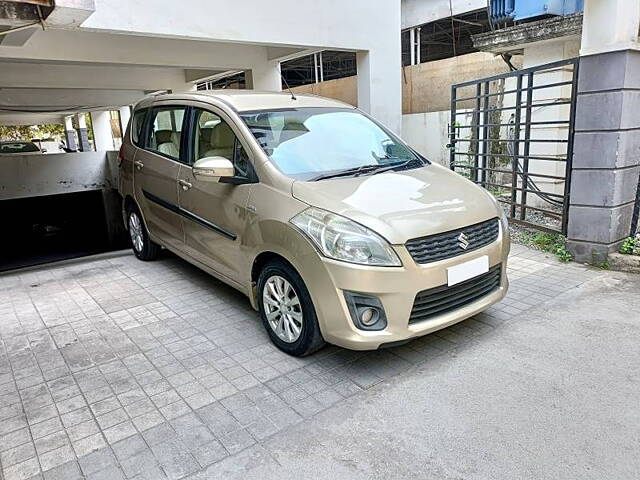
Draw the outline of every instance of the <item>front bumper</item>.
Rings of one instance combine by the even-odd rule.
[[[324,258],[320,258],[321,268],[316,264],[311,275],[301,272],[313,299],[323,337],[327,342],[354,350],[374,350],[385,344],[400,343],[430,333],[461,321],[482,311],[499,301],[506,295],[508,284],[506,266],[510,245],[508,235],[501,224],[498,239],[485,247],[451,258],[423,265],[416,263],[403,245],[393,247],[402,261],[403,267],[374,267],[353,265]],[[502,264],[500,286],[485,296],[452,311],[431,317],[425,321],[408,324],[416,295],[421,291],[447,284],[447,268],[485,255],[489,257],[489,267]],[[361,331],[354,325],[344,294],[344,290],[379,297],[386,313],[387,325],[382,331]]]

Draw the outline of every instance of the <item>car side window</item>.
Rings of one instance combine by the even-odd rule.
[[[145,118],[147,113],[147,109],[143,109],[135,112],[132,119],[131,128],[131,136],[133,144],[137,146],[141,146],[140,145],[141,136],[144,125]]]
[[[149,135],[145,144],[145,148],[156,153],[166,156],[175,160],[179,160],[181,156],[181,135],[186,109],[185,107],[159,107],[152,110],[150,122]]]
[[[231,128],[219,115],[206,110],[196,109],[194,118],[195,132],[195,136],[193,144],[193,162],[206,157],[219,156],[229,159],[234,164],[236,176],[247,177],[249,172],[249,162],[247,154]]]

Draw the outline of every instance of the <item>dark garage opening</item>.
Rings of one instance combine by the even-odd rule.
[[[102,190],[0,201],[0,216],[3,226],[0,238],[0,272],[8,270],[90,255],[127,247],[126,237],[119,236],[116,240],[111,240],[108,231]]]

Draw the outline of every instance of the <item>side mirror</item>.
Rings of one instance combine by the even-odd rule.
[[[202,181],[216,182],[225,177],[233,177],[235,174],[235,170],[231,161],[225,157],[217,156],[212,157],[207,157],[196,161],[192,168],[193,176]]]

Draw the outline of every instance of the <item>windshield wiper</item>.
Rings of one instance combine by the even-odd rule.
[[[346,176],[358,176],[365,173],[377,174],[396,169],[405,167],[414,162],[417,162],[424,166],[424,162],[417,158],[412,158],[410,159],[393,163],[364,165],[357,167],[351,168],[328,174],[322,174],[311,179],[308,181],[315,181]],[[390,159],[394,157],[379,157],[382,159]]]
[[[414,162],[418,162],[422,165],[425,165],[422,161],[416,158],[412,158],[407,160],[390,164],[374,171],[373,175],[385,172],[403,168],[409,165]]]
[[[367,173],[385,167],[385,165],[375,164],[369,165],[363,165],[358,167],[346,169],[337,172],[326,174],[322,174],[318,176],[312,178],[308,181],[315,181],[346,176],[357,176],[363,173]]]

